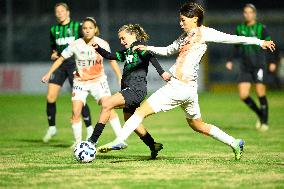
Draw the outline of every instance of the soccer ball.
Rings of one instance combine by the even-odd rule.
[[[86,141],[82,141],[75,146],[74,151],[75,158],[80,162],[85,163],[91,162],[95,159],[96,153],[96,149],[94,145],[90,142]]]

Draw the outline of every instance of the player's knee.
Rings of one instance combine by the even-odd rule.
[[[71,121],[72,124],[77,123],[81,121],[81,117],[79,116],[80,117],[73,115],[72,114]]]
[[[57,97],[57,95],[52,94],[48,94],[47,97],[47,101],[50,103],[54,103],[56,101]]]
[[[239,96],[241,100],[246,100],[244,99],[248,98],[249,94],[247,93],[239,93]]]
[[[265,89],[258,89],[256,90],[257,96],[262,97],[260,96],[265,96],[266,93]]]
[[[113,107],[113,106],[111,101],[109,100],[103,100],[101,103],[102,109],[106,111],[108,111],[114,108]]]
[[[75,122],[73,121],[78,122],[81,118],[81,111],[78,109],[73,109],[72,112],[72,122]]]
[[[111,110],[110,119],[112,119],[118,117],[117,113],[114,111],[114,109]]]
[[[142,107],[138,107],[135,111],[135,113],[133,113],[143,118],[146,116],[146,112],[145,111]]]

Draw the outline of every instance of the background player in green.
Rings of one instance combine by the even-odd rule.
[[[51,27],[50,34],[51,56],[51,60],[54,61],[59,58],[62,51],[67,47],[69,43],[74,41],[79,38],[80,28],[80,23],[74,21],[70,19],[70,13],[68,5],[64,3],[57,3],[54,8],[55,14],[58,24]],[[47,101],[46,112],[47,114],[49,127],[43,139],[44,142],[48,142],[56,133],[56,125],[55,121],[56,111],[56,101],[59,94],[61,88],[67,77],[72,88],[73,85],[73,73],[75,70],[75,62],[72,58],[65,60],[65,61],[52,75],[49,81],[48,86]],[[87,104],[82,108],[82,113],[85,124],[87,128],[87,138],[92,134],[93,128],[91,124],[91,119],[89,107],[88,108]]]
[[[257,114],[258,118],[256,125],[256,128],[261,131],[268,131],[268,102],[266,96],[266,88],[265,84],[268,71],[274,72],[276,69],[276,65],[274,59],[274,55],[270,52],[266,51],[262,51],[260,47],[255,45],[236,45],[231,57],[227,60],[226,67],[228,70],[232,70],[233,66],[232,59],[239,55],[241,59],[238,80],[238,87],[240,99],[245,103]],[[236,34],[241,36],[254,37],[264,40],[271,40],[271,39],[265,26],[261,23],[256,21],[256,7],[252,4],[246,4],[243,9],[243,13],[245,21],[244,23],[238,25],[236,29]],[[258,107],[254,100],[250,96],[251,83],[255,83],[256,89],[256,93],[259,99],[260,106]]]

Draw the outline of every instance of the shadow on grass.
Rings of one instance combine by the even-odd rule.
[[[117,159],[109,162],[110,163],[118,163],[131,162],[146,161],[150,161],[167,160],[172,160],[176,159],[174,157],[170,157],[160,156],[154,159],[153,160],[150,156],[136,155],[105,155],[102,155],[98,156],[98,159]]]
[[[42,147],[49,147],[62,148],[66,148],[71,146],[71,144],[63,143],[63,141],[57,140],[53,140],[53,141],[49,143],[45,143],[40,139],[17,139],[15,140],[23,143],[27,143],[35,145]]]

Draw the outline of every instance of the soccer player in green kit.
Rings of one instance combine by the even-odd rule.
[[[70,11],[68,5],[65,3],[57,3],[54,8],[55,14],[58,24],[51,27],[50,34],[51,58],[52,62],[56,60],[60,57],[61,53],[68,45],[70,43],[74,41],[80,37],[80,23],[70,19]],[[57,132],[56,127],[56,123],[55,119],[56,113],[56,101],[59,94],[61,88],[63,84],[67,78],[72,88],[73,84],[73,73],[75,70],[75,61],[71,58],[66,60],[65,60],[64,64],[53,73],[48,83],[48,87],[47,100],[46,110],[48,121],[49,127],[43,139],[43,141],[47,143]],[[82,110],[82,114],[85,124],[87,128],[87,137],[92,134],[93,129],[91,121],[90,111],[87,103]]]
[[[261,131],[264,132],[268,130],[268,102],[266,96],[266,88],[265,84],[268,71],[273,72],[276,70],[276,66],[273,54],[267,51],[262,51],[261,47],[254,45],[237,45],[234,49],[232,56],[228,60],[225,67],[229,70],[232,70],[233,66],[232,59],[238,55],[241,57],[240,68],[238,79],[238,87],[240,99],[246,104],[257,114],[258,118],[256,125],[256,128]],[[243,10],[243,14],[245,19],[244,23],[238,25],[236,29],[236,35],[249,37],[253,37],[264,40],[271,40],[271,39],[265,26],[261,23],[256,21],[256,7],[252,4],[246,4]],[[253,82],[256,88],[256,92],[260,102],[260,106],[258,107],[254,100],[250,96],[250,89]]]
[[[102,103],[102,108],[98,122],[95,126],[93,134],[89,139],[89,141],[95,144],[101,135],[110,116],[110,111],[115,108],[123,108],[124,117],[125,121],[132,116],[135,111],[140,105],[147,95],[147,79],[148,69],[150,62],[155,68],[159,75],[167,82],[171,76],[168,72],[165,72],[154,55],[146,51],[132,50],[133,46],[146,43],[149,38],[148,34],[144,30],[139,24],[126,24],[121,27],[118,32],[118,36],[121,43],[124,47],[123,50],[112,53],[108,52],[97,44],[94,43],[93,45],[97,52],[106,59],[117,60],[124,63],[123,73],[121,83],[121,90]],[[151,152],[151,158],[154,159],[157,157],[159,151],[163,149],[163,144],[155,142],[154,138],[149,133],[142,124],[134,131],[149,148]],[[121,148],[126,148],[128,144],[124,143],[121,143]],[[97,150],[103,153],[105,153],[104,149],[98,148]]]

